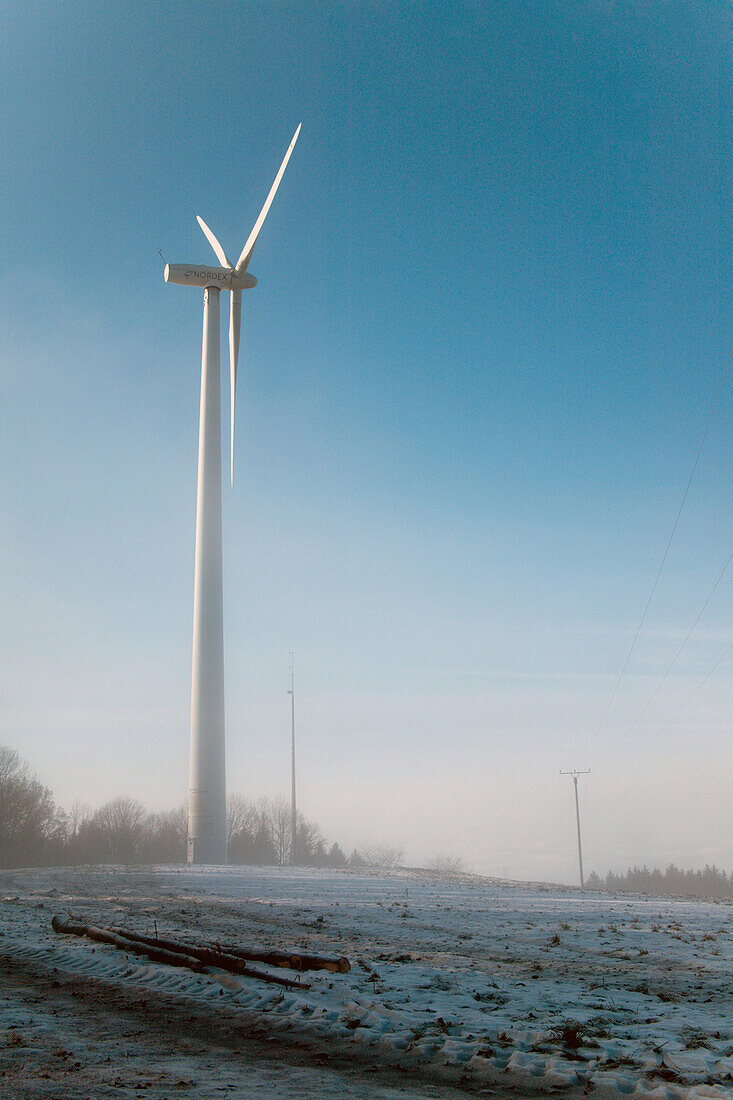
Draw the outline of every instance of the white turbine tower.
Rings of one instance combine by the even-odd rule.
[[[223,648],[221,420],[219,300],[221,288],[231,291],[229,344],[230,354],[231,447],[230,476],[233,484],[235,397],[242,291],[256,286],[257,281],[247,270],[259,234],[301,129],[298,125],[267,198],[235,266],[230,263],[219,241],[201,218],[197,219],[222,266],[165,265],[165,281],[204,289],[204,304],[197,492],[190,751],[188,838],[187,861],[199,864],[225,864],[227,856],[226,819],[225,726]]]

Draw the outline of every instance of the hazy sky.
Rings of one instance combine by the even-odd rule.
[[[194,216],[201,213],[230,254],[238,255],[298,122],[304,127],[251,263],[260,285],[244,296],[235,487],[224,491],[225,619],[229,788],[250,796],[289,792],[288,650],[295,651],[300,807],[346,847],[370,840],[395,842],[413,862],[443,851],[462,855],[473,870],[572,881],[576,863],[572,783],[558,769],[592,768],[581,781],[588,870],[640,862],[733,865],[731,750],[733,566],[724,576],[680,658],[639,719],[733,549],[730,500],[733,373],[726,379],[671,550],[625,677],[598,731],[652,586],[731,346],[732,15],[727,3],[561,3],[30,3],[5,2],[0,53],[2,252],[0,292],[2,574],[0,742],[16,747],[65,805],[129,793],[161,809],[182,802],[187,785],[201,294],[163,282],[163,262],[212,261]]]

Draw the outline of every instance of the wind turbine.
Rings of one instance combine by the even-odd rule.
[[[226,817],[225,728],[223,649],[221,427],[220,344],[219,301],[221,288],[231,291],[229,332],[231,439],[230,477],[233,485],[235,393],[239,345],[242,290],[253,288],[258,282],[247,270],[259,234],[288,163],[300,131],[298,125],[264,205],[252,229],[236,264],[231,264],[217,238],[201,218],[196,218],[222,266],[165,264],[165,282],[204,288],[204,304],[197,491],[188,828],[187,862],[199,864],[225,864],[227,856]]]

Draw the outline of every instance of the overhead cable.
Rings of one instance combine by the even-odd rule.
[[[649,744],[654,741],[668,729],[713,675],[733,650],[733,643],[730,643],[724,652],[716,661],[712,667],[666,722],[649,740]],[[618,750],[617,745],[602,757],[596,769],[614,756]]]
[[[733,348],[730,354],[721,378],[715,397],[680,504],[658,569],[641,617],[620,673],[593,736],[592,741],[599,734],[625,674],[644,623],[669,552],[699,461],[708,432],[733,356]]]
[[[731,551],[713,586],[695,620],[690,628],[672,660],[646,703],[628,731],[629,733],[633,731],[641,720],[652,702],[658,693],[681,654],[703,615],[726,572],[733,558],[733,551]]]

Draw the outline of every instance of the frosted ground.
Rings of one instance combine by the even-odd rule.
[[[464,1094],[519,1097],[551,1093],[562,1096],[724,1097],[733,1095],[733,910],[729,904],[602,895],[540,885],[510,885],[464,875],[449,881],[418,872],[375,875],[306,870],[233,868],[215,870],[94,868],[0,873],[0,1096],[25,1097],[186,1096],[448,1097]],[[353,964],[349,974],[316,973],[303,978],[311,988],[286,989],[231,975],[197,974],[127,955],[113,948],[53,933],[50,922],[56,912],[100,924],[108,923],[195,940],[343,955]]]

